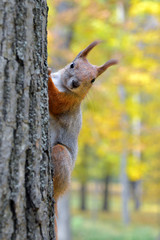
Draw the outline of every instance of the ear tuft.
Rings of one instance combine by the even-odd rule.
[[[74,61],[79,58],[82,57],[80,58],[85,58],[92,49],[101,42],[103,42],[101,40],[97,40],[93,42],[89,45],[83,50],[78,54],[74,60]]]
[[[102,74],[105,70],[109,68],[109,67],[118,63],[118,60],[114,59],[112,59],[106,62],[106,63],[99,67],[97,67],[98,74],[96,75],[98,76]]]

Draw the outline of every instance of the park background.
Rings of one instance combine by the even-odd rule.
[[[83,116],[83,124],[79,139],[79,152],[72,178],[71,190],[62,204],[63,209],[71,209],[67,213],[67,230],[63,224],[62,230],[66,235],[65,239],[82,240],[153,240],[160,240],[160,113],[160,68],[159,64],[160,58],[160,2],[155,0],[150,1],[142,0],[129,0],[125,1],[107,0],[75,0],[71,1],[53,0],[48,0],[49,11],[48,28],[48,63],[53,72],[63,67],[74,59],[78,53],[93,41],[99,39],[104,41],[89,54],[88,59],[92,64],[100,65],[112,58],[119,59],[118,65],[112,67],[97,79],[92,89],[82,104]]]

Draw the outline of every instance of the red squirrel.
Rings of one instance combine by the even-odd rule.
[[[55,73],[53,73],[49,70],[48,88],[50,120],[51,142],[52,151],[51,155],[54,166],[54,176],[53,180],[54,188],[54,196],[56,203],[60,195],[62,195],[67,190],[70,184],[71,174],[75,163],[78,147],[77,141],[79,133],[81,126],[81,111],[80,106],[83,99],[84,99],[96,78],[100,75],[109,67],[117,63],[117,60],[112,59],[108,61],[100,67],[93,65],[88,62],[86,58],[88,54],[100,41],[94,41],[77,55],[73,62],[69,64],[62,69]]]

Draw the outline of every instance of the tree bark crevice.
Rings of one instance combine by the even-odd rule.
[[[15,240],[16,238],[17,224],[17,217],[15,208],[15,204],[13,200],[10,200],[10,208],[12,213],[13,227],[13,231],[11,236],[11,240]]]

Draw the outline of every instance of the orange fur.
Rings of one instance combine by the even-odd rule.
[[[71,176],[71,171],[72,169],[71,164],[72,160],[69,152],[66,147],[59,144],[57,144],[52,148],[52,152],[51,155],[54,162],[54,175],[53,179],[54,189],[54,195],[55,201],[57,201],[60,195],[64,194],[64,193],[67,189],[69,185]],[[65,162],[64,160],[65,158]]]
[[[82,100],[73,93],[64,92],[60,92],[55,86],[50,75],[49,76],[48,82],[48,86],[49,104],[49,110],[52,115],[56,115],[61,114],[74,109],[81,101]]]
[[[71,161],[71,157],[66,147],[59,144],[56,144],[52,149],[51,157],[54,162],[54,175],[53,179],[54,191],[54,197],[56,202],[55,205],[55,226],[56,240],[58,240],[58,233],[57,222],[56,218],[58,218],[58,212],[57,205],[57,201],[60,195],[64,194],[64,193],[67,189],[69,185],[71,174],[71,167],[70,165]],[[65,158],[65,162],[64,160]]]

